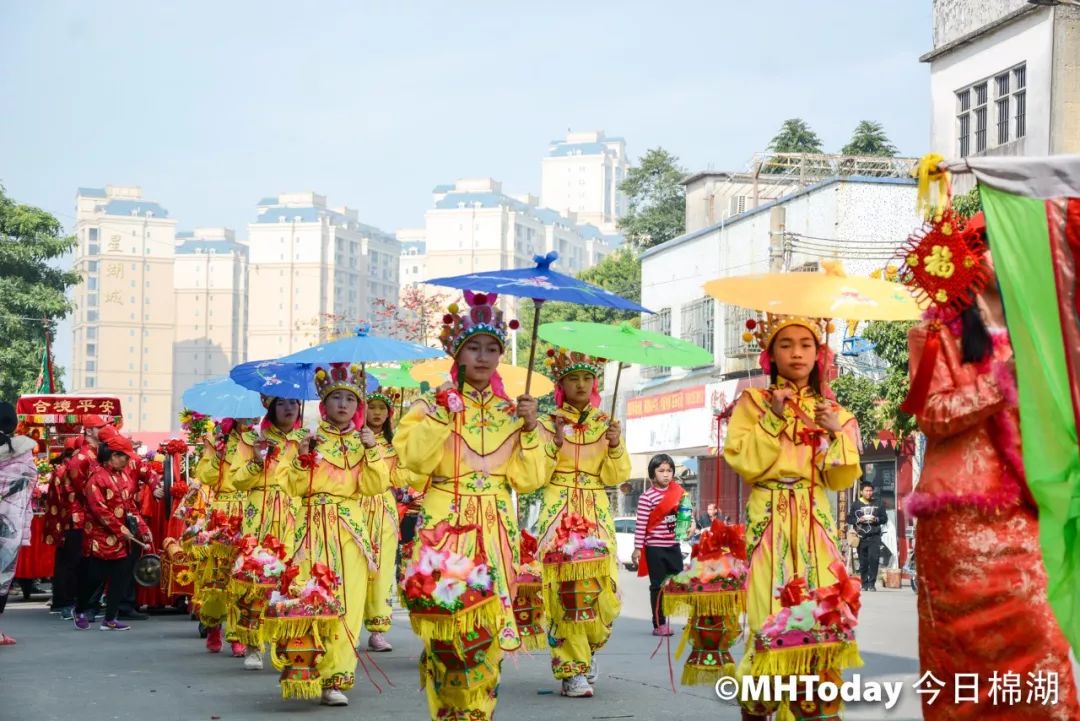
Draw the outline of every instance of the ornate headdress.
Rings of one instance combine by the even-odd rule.
[[[990,278],[990,271],[985,258],[987,250],[984,219],[981,213],[967,220],[949,207],[925,223],[910,236],[898,252],[898,257],[904,262],[899,275],[901,281],[921,304],[930,303],[938,310],[943,320],[950,320],[975,302],[975,297],[984,289]]]
[[[361,388],[365,385],[364,375],[359,365],[346,363],[331,363],[328,369],[320,367],[315,372],[315,385],[321,400],[325,400],[328,395],[338,390],[346,390],[352,392],[359,400],[362,396]]]
[[[570,351],[565,348],[558,348],[552,347],[547,350],[544,365],[550,369],[549,375],[556,381],[575,371],[583,371],[598,377],[606,361],[605,359],[594,357],[587,354],[575,351]]]
[[[392,416],[395,407],[402,400],[402,393],[396,389],[379,387],[372,393],[368,394],[367,398],[369,403],[376,400],[383,402],[387,407]]]
[[[504,323],[502,311],[496,307],[497,293],[476,293],[466,290],[463,295],[467,306],[467,312],[461,314],[459,305],[455,302],[448,307],[448,311],[443,317],[443,328],[440,335],[440,340],[445,351],[454,358],[463,344],[470,338],[479,334],[486,334],[495,337],[505,348],[507,337],[507,331],[517,329],[519,323],[513,319],[508,324]]]
[[[812,331],[819,346],[825,344],[825,335],[835,330],[832,322],[826,319],[803,316],[794,316],[765,313],[761,319],[751,318],[746,321],[746,330],[743,334],[743,342],[750,343],[756,340],[762,351],[767,352],[775,336],[783,329],[792,326],[800,326]]]

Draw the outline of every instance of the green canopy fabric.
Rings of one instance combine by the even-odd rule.
[[[1005,164],[998,158],[983,172],[976,168],[993,260],[1001,287],[1015,357],[1024,464],[1028,486],[1038,505],[1040,542],[1048,578],[1048,597],[1054,612],[1074,651],[1080,655],[1080,451],[1077,430],[1080,413],[1080,300],[1076,281],[1080,260],[1080,172],[1080,163],[1071,158],[1055,165],[1051,157],[1024,166],[1024,158]],[[1039,197],[1045,192],[1064,193],[1056,197]]]

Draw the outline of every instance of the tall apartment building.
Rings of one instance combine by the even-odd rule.
[[[380,297],[397,298],[399,246],[394,236],[359,222],[357,211],[344,207],[336,209],[327,207],[325,196],[312,192],[299,192],[265,198],[258,204],[256,220],[248,226],[249,264],[249,359],[273,358],[306,348],[324,338],[340,334],[370,315],[372,299]]]
[[[426,278],[426,230],[422,229],[400,229],[395,233],[400,245],[399,268],[399,275],[400,287],[403,289],[421,282]]]
[[[568,218],[551,209],[538,207],[536,198],[530,195],[512,196],[503,193],[501,183],[489,178],[461,179],[450,185],[439,185],[434,190],[434,207],[425,213],[423,279],[528,266],[535,255],[557,250],[560,256],[555,269],[567,274],[575,274],[593,265],[610,252],[616,240],[604,234],[596,227],[578,225],[573,217]]]
[[[603,131],[568,132],[565,139],[552,141],[542,162],[541,205],[555,210],[565,216],[575,215],[579,223],[595,225],[605,233],[612,234],[616,232],[616,222],[627,212],[627,198],[618,188],[625,178],[629,165],[624,138],[619,137],[607,137]]]
[[[72,392],[119,396],[127,428],[133,431],[165,431],[172,427],[173,346],[175,315],[173,287],[173,264],[176,221],[169,218],[167,210],[156,202],[144,200],[140,187],[110,186],[103,188],[81,188],[77,191],[74,234],[77,238],[74,267],[84,280],[72,290],[76,308],[73,320],[73,358],[69,382]]]
[[[248,307],[248,247],[236,240],[234,231],[227,228],[197,228],[193,231],[177,233],[172,283],[175,291],[175,337],[172,348],[174,373],[172,411],[175,418],[182,408],[181,396],[183,391],[196,383],[227,374],[231,367],[247,359]]]

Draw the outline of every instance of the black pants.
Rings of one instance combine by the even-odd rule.
[[[83,537],[83,530],[69,530],[64,533],[63,541],[55,548],[51,609],[56,610],[75,606],[79,585],[80,567],[83,561],[82,549]]]
[[[98,592],[103,583],[108,583],[109,590],[107,596],[107,602],[105,616],[106,621],[116,621],[121,596],[113,590],[121,587],[123,582],[121,577],[125,569],[125,558],[107,560],[94,557],[87,557],[83,565],[76,607],[76,613],[85,613],[95,609],[94,599],[98,597]]]
[[[128,556],[124,560],[124,570],[120,581],[121,585],[116,589],[118,608],[125,613],[137,611],[136,594],[136,586],[134,578],[134,572],[135,566],[141,556],[137,547],[130,543],[128,543]],[[113,594],[113,587],[110,583],[107,602],[110,602]]]
[[[650,604],[652,609],[654,629],[668,622],[662,611],[661,588],[666,579],[670,576],[682,572],[683,566],[681,549],[679,545],[655,547],[646,546],[644,550],[650,579]]]
[[[858,554],[862,588],[866,589],[876,587],[880,557],[880,534],[874,534],[859,539]]]

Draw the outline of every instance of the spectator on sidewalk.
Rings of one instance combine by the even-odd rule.
[[[685,492],[679,484],[674,482],[675,464],[672,458],[664,453],[651,458],[648,468],[648,473],[652,486],[641,495],[638,504],[633,557],[632,562],[638,565],[638,575],[650,577],[650,603],[652,610],[653,635],[660,636],[674,635],[662,610],[661,586],[668,576],[680,573],[683,569],[681,549],[675,533],[679,505]]]

